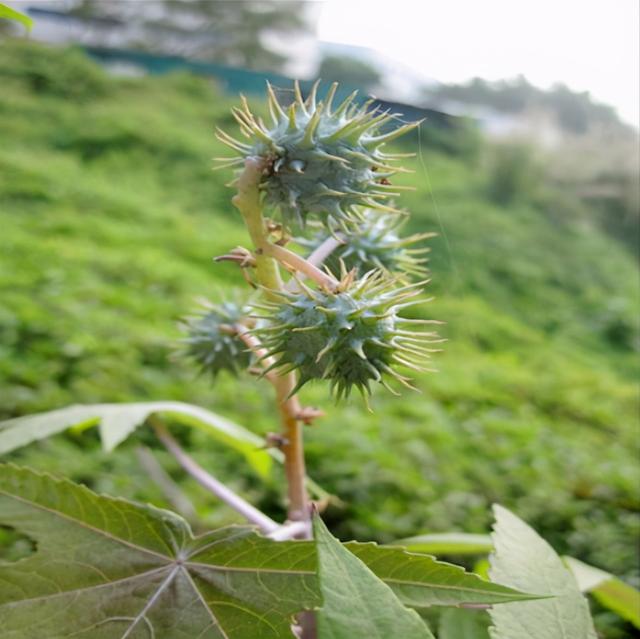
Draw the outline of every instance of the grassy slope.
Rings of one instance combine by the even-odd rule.
[[[631,353],[638,268],[621,247],[586,224],[564,223],[560,215],[523,203],[506,210],[485,200],[485,171],[422,148],[415,175],[401,180],[418,188],[403,200],[412,211],[414,229],[442,231],[432,245],[433,292],[437,299],[420,312],[447,321],[442,333],[450,340],[438,360],[439,372],[418,379],[422,393],[397,399],[378,393],[370,416],[359,403],[330,407],[320,386],[303,392],[307,401],[328,406],[328,416],[307,436],[311,474],[347,501],[347,509],[328,512],[338,534],[386,540],[428,530],[485,530],[490,502],[501,501],[536,526],[559,548],[620,574],[631,573],[633,536],[638,529],[635,361]],[[11,416],[78,402],[173,398],[211,406],[262,432],[275,429],[269,394],[257,382],[222,379],[214,386],[194,376],[187,364],[168,360],[177,317],[192,308],[196,295],[215,298],[242,278],[230,265],[214,265],[210,257],[246,241],[224,185],[229,176],[210,172],[211,157],[222,153],[212,134],[214,124],[232,129],[227,102],[204,81],[182,76],[128,80],[110,80],[79,54],[4,43],[0,54],[0,415]],[[96,451],[90,434],[81,439],[62,436],[14,455],[16,460],[73,475],[96,487],[162,503],[161,497],[136,467],[131,445],[110,459]],[[235,457],[210,448],[199,434],[183,435],[203,461],[277,514],[279,507],[276,488],[261,489]],[[198,489],[184,485],[209,521],[224,521],[230,513],[213,508]]]

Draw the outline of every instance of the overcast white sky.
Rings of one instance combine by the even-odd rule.
[[[575,90],[588,90],[595,99],[614,105],[623,119],[638,126],[640,94],[640,0],[323,0],[318,35],[320,39],[369,47],[417,69],[427,75],[443,82],[459,82],[477,76],[489,79],[507,78],[522,74],[535,85],[546,87],[560,80]]]

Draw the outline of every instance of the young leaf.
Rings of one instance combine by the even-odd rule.
[[[263,479],[269,475],[273,459],[281,463],[285,460],[281,450],[273,448],[264,449],[264,440],[249,430],[215,413],[194,405],[173,401],[157,401],[140,403],[114,404],[77,405],[47,412],[10,419],[0,422],[0,455],[72,428],[81,430],[99,424],[103,448],[109,452],[124,440],[152,414],[159,413],[182,425],[198,428],[224,444],[240,452]],[[337,500],[307,476],[307,486],[310,492],[319,499]]]
[[[564,561],[575,577],[582,592],[589,592],[605,607],[613,611],[632,624],[637,628],[640,628],[640,592],[609,573],[591,566],[571,557],[563,557]]]
[[[529,600],[537,597],[483,579],[472,573],[465,572],[463,568],[447,563],[438,561],[431,556],[406,552],[403,548],[392,546],[378,546],[372,543],[350,542],[344,545],[382,580],[393,589],[396,595],[404,605],[416,608],[435,606],[466,606],[475,607],[508,602]]]
[[[314,534],[317,546],[319,583],[323,599],[323,606],[317,615],[318,639],[352,639],[356,638],[383,639],[398,637],[405,639],[434,639],[433,635],[415,611],[405,608],[389,587],[379,579],[356,557],[331,535],[317,515],[314,519]]]
[[[0,465],[0,524],[9,524],[36,542],[36,553],[18,562],[0,565],[0,612],[3,639],[100,639],[153,637],[157,639],[244,639],[250,638],[275,639],[292,636],[290,626],[293,613],[319,605],[314,544],[306,542],[276,542],[260,537],[249,527],[229,527],[194,538],[186,522],[172,513],[96,494],[70,482],[10,465]]]
[[[425,534],[395,541],[393,545],[401,545],[410,551],[437,555],[446,554],[467,555],[488,553],[492,550],[493,546],[489,535],[452,532],[448,533]]]
[[[453,608],[449,608],[444,611],[440,618],[438,630],[438,639],[489,639],[487,613],[483,611],[475,611]]]
[[[33,25],[33,20],[28,16],[9,7],[3,3],[0,3],[0,19],[8,19],[16,21],[21,23],[30,31]]]
[[[203,408],[180,402],[168,401],[116,404],[75,405],[53,411],[11,419],[0,423],[0,454],[6,453],[35,441],[54,435],[78,424],[98,424],[104,449],[109,452],[124,440],[153,413],[163,414],[176,422],[202,429],[218,440],[242,453],[261,476],[268,475],[272,462],[272,455],[267,451],[261,449],[264,443],[262,439],[247,429]]]
[[[493,624],[491,631],[492,639],[597,639],[586,598],[581,594],[575,579],[552,548],[530,527],[506,509],[496,505],[493,510],[496,520],[493,537],[495,550],[490,559],[491,564],[490,577],[516,588],[551,596],[537,601],[520,602],[493,608],[490,612]]]

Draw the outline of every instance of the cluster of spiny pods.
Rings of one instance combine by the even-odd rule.
[[[337,85],[333,83],[322,102],[317,98],[317,83],[305,100],[296,82],[291,103],[285,107],[268,85],[269,125],[252,113],[245,99],[233,112],[245,140],[239,140],[220,130],[217,138],[237,153],[233,158],[220,158],[221,166],[242,169],[247,158],[259,158],[265,166],[260,183],[262,204],[281,246],[290,238],[313,256],[329,244],[333,250],[325,251],[324,267],[330,283],[304,282],[301,272],[282,290],[270,290],[268,296],[242,304],[227,302],[185,320],[184,350],[214,376],[222,370],[234,371],[262,365],[262,373],[285,374],[295,370],[299,379],[294,392],[311,380],[327,379],[336,398],[347,397],[354,387],[366,398],[374,381],[390,389],[388,377],[410,387],[410,378],[398,369],[423,370],[438,336],[420,325],[436,322],[404,317],[402,310],[417,303],[426,274],[424,249],[411,246],[428,237],[426,233],[403,238],[398,234],[408,215],[389,203],[399,190],[389,179],[401,170],[394,163],[407,155],[384,152],[385,145],[419,124],[413,123],[393,127],[398,116],[371,109],[371,101],[358,104],[355,92],[334,107]],[[250,352],[238,336],[238,326],[248,330],[261,346],[262,357]],[[410,283],[413,276],[422,281]]]

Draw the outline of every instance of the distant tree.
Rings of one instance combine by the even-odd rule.
[[[318,76],[324,80],[331,81],[335,81],[365,89],[370,89],[376,86],[380,82],[382,77],[379,71],[373,66],[363,61],[353,57],[346,56],[328,55],[323,58],[318,70]]]
[[[508,113],[517,113],[532,107],[545,109],[553,113],[560,127],[566,131],[579,134],[587,133],[594,126],[610,125],[618,128],[623,126],[612,107],[594,102],[588,92],[576,92],[561,84],[556,84],[549,90],[543,90],[530,84],[523,75],[514,79],[491,82],[477,77],[465,84],[443,84],[425,89],[425,97],[432,103],[442,103],[448,101],[484,106]]]
[[[220,0],[148,0],[137,2],[126,0],[80,0],[70,13],[84,17],[108,17],[121,20],[130,26],[131,37],[127,45],[145,50],[182,55],[186,57],[211,59],[221,63],[258,69],[281,69],[287,57],[274,50],[268,43],[269,36],[289,36],[309,31],[310,27],[305,17],[305,2],[297,0],[224,1]]]
[[[518,201],[530,201],[535,197],[536,191],[541,182],[541,171],[533,149],[527,144],[515,142],[494,145],[489,154],[490,164],[488,172],[488,181],[487,188],[489,197],[498,204],[506,206]]]
[[[439,101],[448,100],[481,105],[491,107],[501,111],[512,112],[519,112],[538,97],[539,90],[529,83],[524,76],[519,76],[513,80],[502,80],[495,82],[490,82],[477,77],[464,84],[443,84],[428,88],[425,92],[427,97]]]
[[[563,84],[555,84],[550,91],[545,93],[545,103],[555,111],[559,124],[564,128],[575,133],[586,133],[592,124],[610,124],[619,122],[614,108],[607,105],[594,103],[588,92],[576,93]]]

